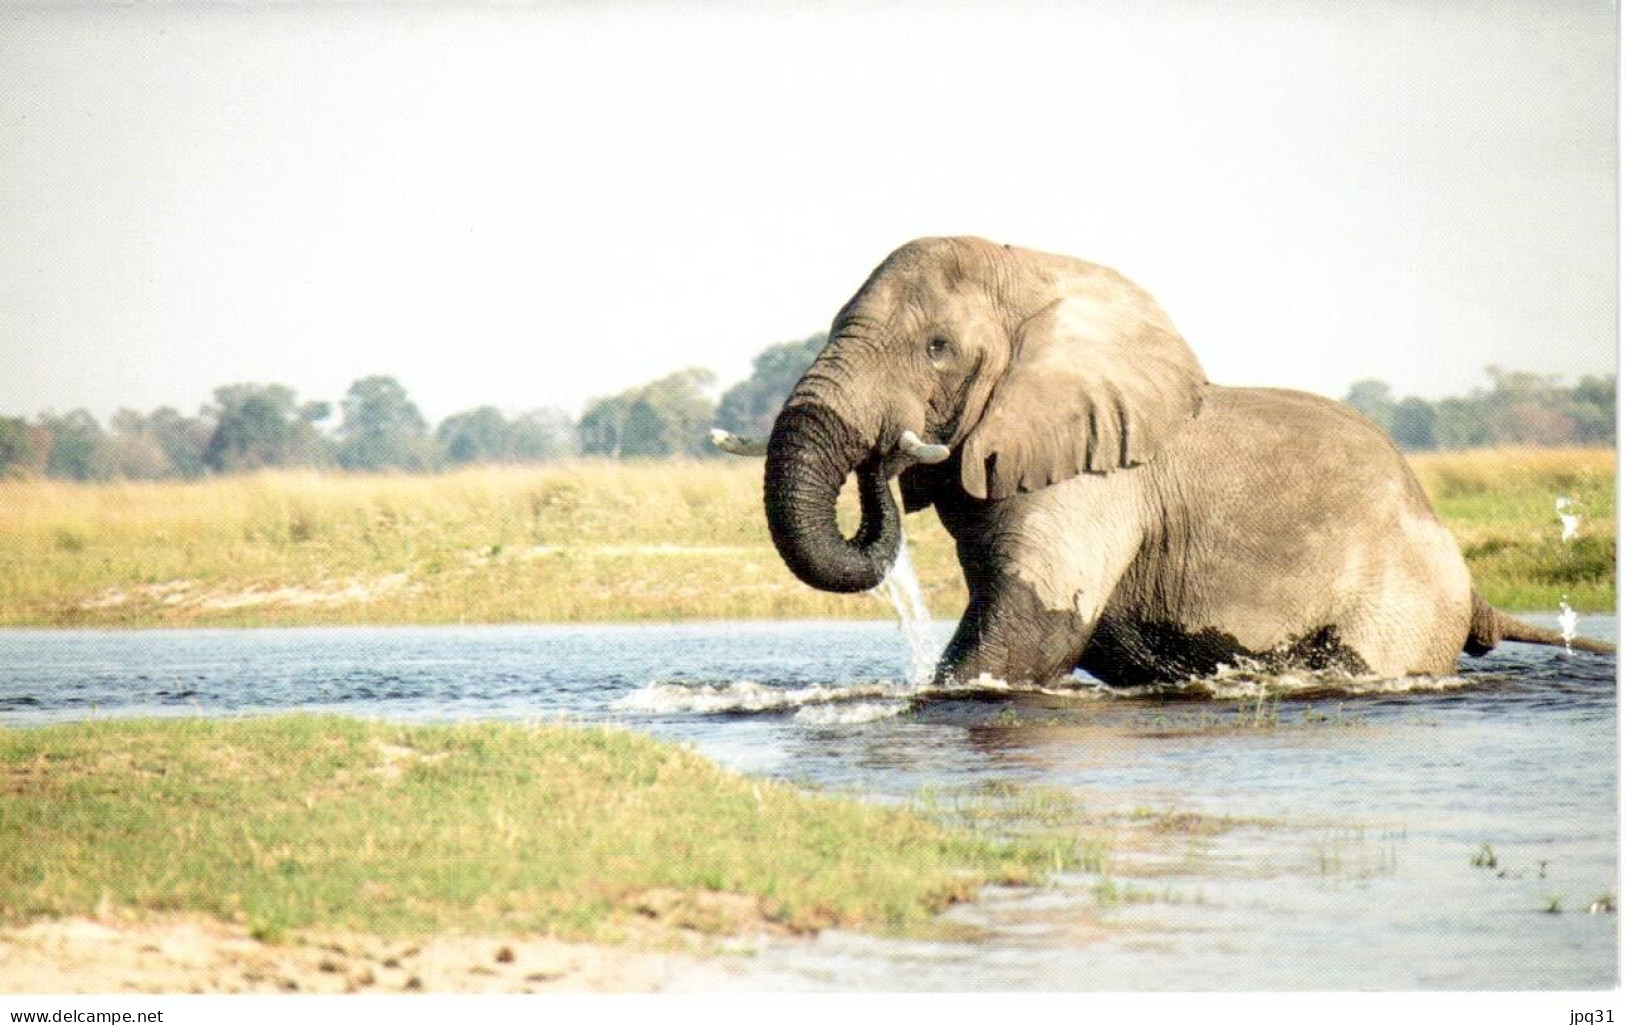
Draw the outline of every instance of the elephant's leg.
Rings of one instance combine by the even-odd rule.
[[[967,611],[938,668],[937,678],[966,682],[984,674],[1009,682],[1047,683],[1068,675],[1077,665],[1104,609],[1135,555],[1143,535],[1137,471],[1123,471],[1103,476],[1075,477],[1039,491],[968,510],[950,510],[944,521],[956,538],[959,559],[971,595]]]
[[[1067,676],[1078,663],[1094,624],[1083,621],[1076,611],[1046,609],[1032,589],[1009,575],[1001,574],[989,581],[990,586],[973,588],[971,602],[936,670],[937,683],[966,683],[985,675],[1004,682],[1042,685]]]

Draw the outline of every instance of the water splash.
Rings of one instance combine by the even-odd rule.
[[[721,684],[698,682],[668,681],[651,683],[613,702],[610,707],[614,710],[650,714],[713,714],[779,712],[826,704],[878,699],[896,700],[896,687],[887,681],[855,685],[811,685],[795,688],[782,688],[747,680],[737,680]]]
[[[1451,691],[1473,686],[1472,679],[1459,676],[1416,675],[1393,677],[1335,669],[1275,669],[1244,657],[1236,659],[1234,664],[1221,664],[1211,675],[1164,686],[1163,694],[1176,693],[1192,697],[1209,697],[1222,700],[1243,700],[1267,697],[1306,698],[1346,696],[1372,696]]]
[[[870,592],[894,608],[907,644],[908,673],[905,681],[878,680],[873,682],[781,688],[744,679],[720,683],[655,681],[613,702],[610,707],[617,711],[647,714],[721,714],[793,712],[794,721],[812,725],[828,725],[865,723],[901,714],[915,697],[931,689],[938,652],[932,637],[932,622],[919,581],[910,561],[906,538],[901,538],[896,559],[879,586]]]
[[[1567,497],[1557,497],[1555,504],[1555,509],[1562,526],[1561,540],[1565,545],[1565,558],[1569,557],[1567,545],[1577,537],[1581,516],[1573,500]],[[1566,592],[1560,601],[1559,626],[1566,650],[1569,654],[1573,654],[1572,641],[1577,633],[1578,616],[1567,602]]]
[[[817,726],[864,724],[899,715],[908,709],[909,703],[905,700],[890,701],[863,701],[846,704],[830,704],[806,706],[798,710],[793,717],[794,722]]]
[[[637,715],[786,715],[799,724],[817,726],[863,724],[899,715],[923,698],[994,697],[1025,694],[1078,703],[1164,701],[1172,698],[1227,701],[1252,701],[1265,698],[1314,699],[1448,692],[1480,685],[1486,677],[1418,676],[1391,678],[1332,670],[1281,672],[1241,659],[1233,666],[1222,666],[1211,676],[1172,682],[1113,687],[1092,679],[1075,679],[1046,686],[1014,685],[985,675],[968,682],[951,681],[941,686],[882,680],[791,687],[740,680],[720,682],[668,681],[650,683],[610,704],[611,710]]]
[[[1566,601],[1567,595],[1563,595],[1565,599],[1560,601],[1561,610],[1558,617],[1560,632],[1569,655],[1573,653],[1572,642],[1577,634],[1578,616]]]
[[[1575,503],[1567,497],[1558,497],[1555,504],[1557,514],[1562,526],[1561,540],[1565,542],[1572,541],[1577,535],[1581,517],[1578,511],[1570,511],[1576,509]]]
[[[909,661],[908,682],[915,687],[924,687],[930,683],[934,672],[938,654],[931,635],[932,622],[917,576],[911,564],[906,537],[900,537],[896,559],[879,586],[870,592],[890,604],[897,614],[908,648]]]

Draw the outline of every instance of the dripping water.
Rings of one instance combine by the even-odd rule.
[[[934,671],[938,653],[931,637],[931,618],[916,574],[911,564],[906,536],[900,536],[897,556],[880,585],[870,593],[889,603],[896,613],[908,648],[909,665],[908,682],[912,688],[922,688],[930,684]]]
[[[1566,497],[1558,497],[1555,504],[1556,512],[1562,527],[1561,539],[1564,544],[1565,558],[1568,558],[1568,546],[1577,535],[1581,517],[1572,500]],[[1566,592],[1560,601],[1559,626],[1566,650],[1572,655],[1572,641],[1577,633],[1578,617],[1567,601]]]

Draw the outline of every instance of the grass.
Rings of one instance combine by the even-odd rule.
[[[686,749],[617,730],[499,724],[412,727],[325,715],[243,719],[114,720],[0,732],[0,923],[76,914],[197,913],[246,924],[257,937],[273,940],[307,930],[419,935],[455,930],[615,941],[656,917],[662,924],[715,933],[738,929],[741,899],[751,919],[798,931],[838,926],[897,932],[927,931],[932,915],[990,881],[1025,883],[1044,871],[1073,868],[1078,856],[1071,837],[954,826],[907,808],[886,808],[730,774]]]
[[[1079,796],[1061,788],[1001,783],[985,784],[973,790],[927,787],[915,794],[906,807],[935,822],[976,835],[1004,840],[1019,839],[1030,850],[1045,850],[1043,868],[1058,871],[1105,872],[1110,864],[1111,845],[1098,827],[1084,833],[1079,827],[1086,824],[1094,828],[1102,824],[1088,812]]]
[[[39,480],[0,482],[0,625],[252,625],[891,617],[891,608],[871,597],[823,594],[801,584],[782,566],[767,535],[760,504],[760,464],[750,461],[641,464],[577,463],[528,468],[479,468],[438,476],[325,476],[309,473],[272,473],[191,483],[74,484]],[[1554,610],[1564,597],[1578,611],[1614,608],[1614,453],[1610,450],[1502,450],[1424,455],[1413,458],[1420,479],[1462,545],[1481,592],[1504,608]],[[933,612],[953,617],[966,596],[951,542],[931,511],[907,517],[914,564]],[[1564,544],[1554,506],[1557,497],[1569,497],[1582,517],[1579,537]],[[857,515],[848,501],[842,517],[849,530]]]
[[[1411,462],[1437,511],[1455,535],[1470,566],[1477,588],[1501,608],[1555,610],[1562,599],[1581,611],[1608,611],[1615,606],[1616,518],[1615,455],[1612,450],[1501,449],[1413,456]],[[1565,543],[1555,509],[1557,498],[1567,498],[1581,518],[1577,536]]]
[[[639,464],[582,463],[534,468],[481,468],[439,476],[328,476],[282,473],[184,483],[81,485],[44,481],[0,482],[0,623],[15,625],[260,625],[320,623],[560,622],[740,618],[838,618],[890,616],[891,609],[871,597],[828,595],[803,586],[783,567],[768,538],[761,509],[760,463],[728,462]],[[932,515],[911,517],[921,571],[933,606],[946,610],[964,599],[951,544]]]

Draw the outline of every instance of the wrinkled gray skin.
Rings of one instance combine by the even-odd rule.
[[[890,255],[834,319],[830,342],[794,389],[768,440],[764,500],[774,542],[791,570],[815,588],[849,592],[876,587],[896,555],[900,522],[887,480],[898,473],[907,511],[934,506],[955,541],[970,593],[970,604],[938,668],[938,678],[1045,683],[1081,667],[1112,684],[1186,678],[1246,654],[1268,665],[1332,666],[1390,676],[1451,672],[1461,651],[1483,652],[1503,638],[1552,643],[1560,638],[1500,614],[1478,598],[1456,544],[1435,515],[1406,463],[1382,431],[1338,403],[1295,391],[1212,386],[1167,316],[1145,292],[1106,267],[969,238],[916,240]],[[841,536],[833,513],[838,490],[855,470],[864,517],[855,538]],[[926,466],[897,447],[906,430],[951,450],[947,461]]]

